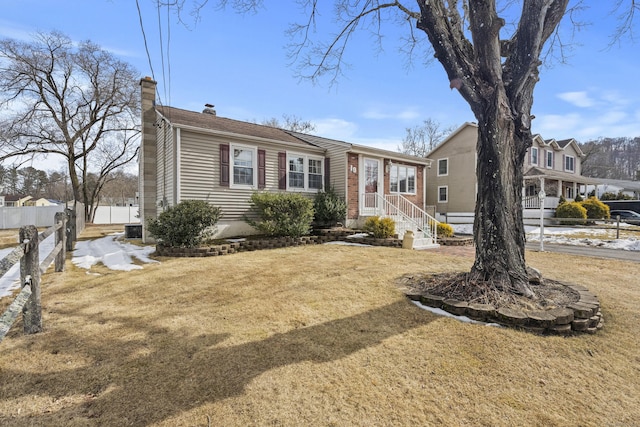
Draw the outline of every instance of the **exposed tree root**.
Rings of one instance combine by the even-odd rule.
[[[401,280],[401,284],[413,293],[430,294],[472,303],[490,304],[497,308],[504,307],[526,309],[543,309],[567,305],[578,300],[579,295],[575,292],[561,283],[546,279],[543,284],[536,284],[530,283],[530,287],[534,294],[534,298],[528,298],[519,294],[503,282],[497,283],[490,281],[471,280],[469,273],[443,273],[432,275],[425,275],[415,274],[404,276]]]

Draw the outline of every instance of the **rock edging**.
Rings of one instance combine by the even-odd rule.
[[[357,233],[354,231],[343,231],[323,230],[320,235],[304,236],[297,238],[287,237],[246,240],[215,245],[192,248],[156,245],[156,255],[160,256],[177,257],[206,257],[226,255],[241,252],[309,245],[322,244],[334,241],[347,241],[353,243],[367,244],[373,246],[402,247],[402,240],[396,238],[384,239],[378,239],[371,237],[362,237],[346,238]]]
[[[604,327],[604,320],[598,298],[584,286],[572,284],[563,284],[579,295],[579,300],[564,307],[560,307],[547,310],[520,310],[505,308],[496,309],[493,305],[470,303],[428,294],[407,294],[408,298],[433,308],[439,308],[456,315],[463,315],[475,320],[492,323],[497,323],[509,327],[517,328],[540,334],[546,334],[567,335],[575,333],[595,333]]]

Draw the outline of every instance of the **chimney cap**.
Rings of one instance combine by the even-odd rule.
[[[215,106],[213,104],[207,103],[206,105],[205,103],[205,108],[202,112],[206,114],[216,115],[216,111],[213,107]]]

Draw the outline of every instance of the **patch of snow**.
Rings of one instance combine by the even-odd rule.
[[[324,243],[326,245],[336,245],[355,246],[368,247],[372,247],[372,245],[356,243],[351,242],[339,241],[333,241]]]
[[[11,295],[13,290],[20,288],[20,261],[11,267],[4,276],[0,277],[0,298],[6,296]],[[55,238],[53,234],[38,244],[39,250],[39,259],[41,263],[52,251],[55,245]],[[7,248],[3,249],[0,249],[0,259],[2,259],[14,250],[16,248]]]
[[[113,270],[128,271],[136,269],[142,269],[143,267],[139,265],[133,264],[133,257],[144,263],[155,263],[156,261],[149,258],[150,254],[156,250],[153,246],[146,246],[142,247],[117,240],[125,234],[121,232],[112,234],[98,239],[86,241],[77,241],[73,252],[72,263],[78,267],[88,269],[100,262],[108,268]]]
[[[469,323],[498,327],[502,327],[503,326],[496,323],[491,323],[483,322],[471,319],[466,316],[455,315],[444,310],[443,309],[431,307],[423,304],[419,301],[411,301],[420,308],[431,312],[437,315],[453,318],[462,322]]]
[[[592,246],[610,249],[615,249],[633,251],[640,251],[640,241],[632,237],[624,239],[616,239],[578,238],[572,238],[571,235],[606,236],[611,230],[591,228],[555,227],[544,227],[544,243],[580,246]],[[539,242],[540,238],[540,228],[533,226],[525,226],[526,238],[528,242]],[[473,235],[473,224],[452,224],[455,233],[463,235]]]
[[[367,233],[358,233],[354,234],[346,236],[348,238],[364,238],[369,237],[369,234]]]

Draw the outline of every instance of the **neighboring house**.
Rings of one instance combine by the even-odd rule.
[[[60,202],[52,199],[40,198],[38,199],[32,199],[26,202],[24,206],[56,206],[62,203]]]
[[[218,238],[252,234],[256,231],[243,220],[250,208],[249,199],[255,191],[294,192],[311,197],[331,186],[348,201],[345,226],[360,225],[368,215],[393,215],[400,235],[409,229],[433,236],[434,221],[425,214],[425,170],[431,161],[425,159],[382,150],[217,116],[211,106],[200,112],[155,105],[156,83],[148,77],[141,80],[143,131],[139,162],[140,172],[140,215],[143,226],[149,218],[154,218],[166,208],[188,199],[205,200],[221,208],[223,216],[218,224]]]
[[[3,198],[3,205],[0,206],[11,207],[19,207],[26,206],[28,201],[32,200],[32,196],[16,195],[8,195],[6,194],[2,196]]]
[[[476,147],[478,126],[474,123],[464,123],[426,156],[434,162],[434,167],[428,171],[427,182],[427,204],[436,206],[436,212],[448,222],[472,222],[477,194],[476,163],[477,158]],[[584,155],[574,138],[558,141],[553,139],[545,140],[539,135],[534,135],[532,147],[528,150],[524,165],[523,207],[525,211],[524,217],[539,218],[540,201],[539,194],[542,188],[545,194],[544,207],[549,210],[545,216],[551,216],[561,196],[569,200],[574,199],[581,186],[598,182],[594,179],[581,176],[581,162]]]
[[[601,198],[604,193],[611,193],[616,194],[621,193],[634,199],[640,200],[640,181],[619,180],[599,178],[595,178],[601,184],[597,186],[593,185],[587,185],[586,187],[582,188],[583,196],[589,194],[595,190],[597,198]]]

